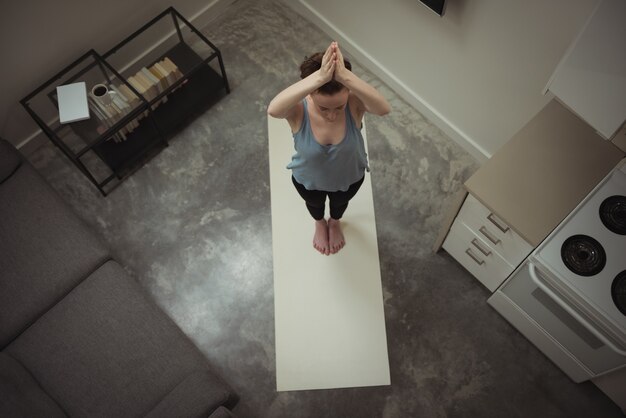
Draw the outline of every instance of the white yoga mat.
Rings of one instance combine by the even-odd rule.
[[[277,391],[283,391],[390,385],[390,378],[381,281],[371,184],[368,173],[360,190],[352,200],[342,220],[346,245],[338,254],[327,256],[318,253],[312,246],[314,223],[291,181],[291,172],[285,168],[294,152],[292,135],[287,121],[270,118],[268,122],[274,271],[276,359]]]

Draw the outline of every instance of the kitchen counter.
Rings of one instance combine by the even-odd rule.
[[[535,248],[616,165],[624,156],[624,152],[600,136],[588,125],[556,100],[552,100],[465,183],[466,189],[482,203],[506,223],[525,240]]]

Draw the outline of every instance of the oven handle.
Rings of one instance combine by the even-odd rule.
[[[595,336],[602,342],[618,354],[626,357],[626,351],[618,347],[604,335],[597,330],[582,316],[562,300],[547,286],[540,279],[533,263],[529,261],[528,265],[531,278],[535,284],[560,306],[565,310]]]

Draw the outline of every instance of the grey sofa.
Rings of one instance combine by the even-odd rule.
[[[103,244],[69,208],[25,159],[6,141],[0,141],[0,417],[229,417],[237,399],[230,387],[212,371],[205,357],[167,315],[155,304],[147,293],[111,256]]]

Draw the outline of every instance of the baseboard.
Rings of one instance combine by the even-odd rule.
[[[452,139],[478,160],[481,164],[492,156],[487,151],[425,100],[416,92],[410,88],[387,68],[364,50],[361,46],[347,35],[304,0],[291,1],[287,0],[282,0],[284,4],[288,6],[321,29],[332,38],[338,40],[346,51],[364,65],[384,82],[393,90]]]
[[[191,24],[200,29],[208,25],[210,22],[223,13],[238,0],[213,0],[190,17],[184,16]],[[37,129],[20,141],[16,147],[25,155],[28,155],[42,145],[47,137],[43,133],[41,129]],[[122,72],[129,67],[156,48],[173,36],[177,33],[173,30],[172,32],[167,34],[158,42],[152,45],[146,47],[144,53],[136,57],[121,68]]]
[[[208,4],[200,10],[188,18],[188,19],[196,28],[201,29],[206,26],[215,19],[219,16],[223,14],[231,5],[238,0],[213,0]]]
[[[16,148],[20,150],[23,155],[28,156],[32,154],[36,150],[45,143],[46,137],[41,129],[38,129],[30,134],[30,135],[17,144]]]

